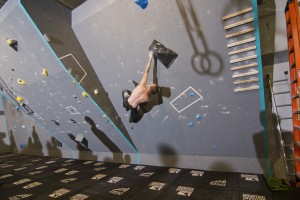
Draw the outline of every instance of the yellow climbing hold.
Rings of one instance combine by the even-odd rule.
[[[7,40],[7,44],[10,45],[13,43],[13,40],[8,38]]]
[[[48,76],[48,73],[46,68],[44,68],[42,72],[42,76]]]
[[[82,96],[85,97],[87,97],[87,93],[86,92],[82,92]]]
[[[25,81],[21,79],[17,79],[18,84],[22,85],[26,85],[26,82]]]
[[[19,96],[17,96],[16,100],[20,103],[24,102],[23,101],[23,98]]]

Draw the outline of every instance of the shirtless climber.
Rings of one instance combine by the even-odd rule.
[[[122,92],[123,102],[123,106],[127,111],[131,109],[131,113],[129,121],[130,123],[132,122],[137,123],[140,118],[140,116],[138,112],[138,108],[140,104],[149,102],[150,100],[150,93],[154,94],[157,92],[158,88],[157,84],[151,83],[153,84],[147,85],[146,85],[149,72],[153,58],[153,52],[149,52],[149,60],[146,66],[146,68],[142,78],[139,84],[132,92],[128,90],[123,90]]]

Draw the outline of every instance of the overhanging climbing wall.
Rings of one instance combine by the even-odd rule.
[[[200,167],[213,169],[232,170],[262,171],[265,167],[264,152],[265,145],[263,141],[264,131],[264,106],[260,104],[260,93],[263,89],[240,92],[234,92],[233,78],[227,48],[228,42],[225,38],[226,32],[224,28],[223,16],[251,7],[253,2],[249,0],[239,0],[183,1],[179,0],[151,1],[146,9],[142,9],[130,1],[102,1],[90,0],[73,11],[72,24],[75,32],[111,100],[141,155],[142,162],[147,163]],[[141,78],[148,59],[148,49],[154,38],[178,54],[178,57],[168,70],[159,61],[156,74],[160,91],[159,95],[154,96],[147,112],[137,124],[128,123],[129,115],[122,106],[121,93],[123,89],[134,90],[133,81],[139,82]],[[231,22],[245,20],[239,17]],[[153,79],[151,70],[148,82]],[[249,73],[249,68],[239,71]],[[253,37],[254,34],[242,37]],[[244,58],[249,53],[244,52]]]
[[[134,147],[103,111],[89,96],[84,97],[84,90],[67,71],[46,40],[30,18],[20,1],[16,0],[9,0],[2,8],[0,12],[0,27],[1,45],[0,52],[1,56],[0,61],[1,75],[1,93],[17,105],[23,111],[44,127],[67,148],[75,152],[78,150],[89,151],[92,147],[95,154],[102,152],[103,154],[96,156],[119,162],[123,162],[123,153],[132,153],[134,156],[136,151]],[[7,37],[17,42],[17,48],[13,48],[7,44]],[[86,140],[79,144],[75,139],[79,135],[84,136]],[[43,69],[47,69],[48,76],[42,76]],[[22,103],[16,103],[21,97]]]

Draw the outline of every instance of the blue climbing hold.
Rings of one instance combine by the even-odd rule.
[[[194,122],[192,120],[188,125],[188,126],[193,127],[194,126]]]
[[[195,96],[195,93],[191,92],[189,95],[192,97]]]
[[[200,120],[201,119],[201,115],[199,114],[197,114],[196,117],[197,120]]]
[[[25,147],[23,146],[25,145],[21,144],[19,145],[20,149],[23,149]]]
[[[18,112],[20,110],[19,106],[16,106],[16,111]]]
[[[148,0],[135,0],[135,3],[141,7],[143,9],[145,9],[146,8],[148,4]]]

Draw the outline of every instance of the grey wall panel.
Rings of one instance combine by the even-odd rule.
[[[170,0],[162,1],[151,1],[144,11],[133,3],[126,1],[107,1],[103,2],[90,0],[73,11],[73,28],[103,85],[108,93],[124,124],[141,154],[165,154],[205,156],[246,157],[263,157],[263,129],[260,119],[259,91],[250,91],[242,93],[234,93],[228,54],[227,43],[223,27],[222,16],[251,6],[251,1],[192,1],[192,8],[196,15],[196,20],[191,22],[191,13],[187,13],[193,28],[197,22],[200,26],[197,33],[195,29],[187,29],[181,15],[177,1]],[[159,41],[180,55],[168,70],[160,63],[158,63],[157,77],[159,86],[170,89],[171,96],[163,98],[163,104],[153,106],[151,111],[144,115],[140,122],[135,125],[128,122],[129,114],[122,106],[121,90],[126,89],[133,90],[132,80],[139,82],[143,73],[148,57],[148,48],[154,38]],[[191,87],[204,98],[189,106],[190,100],[186,102],[188,108],[179,113],[170,103],[179,96]],[[193,68],[191,62],[196,49],[192,46],[197,45],[198,51],[205,54],[211,63],[208,73],[201,73],[200,64]],[[194,39],[194,44],[187,31],[189,30]],[[202,116],[199,121],[195,118],[198,114]],[[189,126],[193,121],[195,126]],[[148,81],[152,80],[151,74]],[[185,95],[189,98],[196,97]]]
[[[34,24],[18,0],[10,0],[2,9],[0,13],[1,38],[2,44],[0,51],[2,56],[0,61],[2,84],[6,95],[13,94],[11,97],[22,96],[27,106],[34,112],[31,116],[48,130],[65,145],[74,151],[78,148],[77,143],[73,141],[77,134],[83,134],[88,141],[88,145],[94,147],[93,151],[102,152],[129,152],[133,153],[136,151],[132,145],[116,127],[107,116],[96,104],[90,97],[85,98],[81,95],[84,90],[69,74]],[[11,47],[6,44],[6,38],[11,38],[18,41],[18,51],[14,51]],[[41,75],[43,68],[47,68],[49,75],[46,77]],[[17,84],[17,78],[26,81],[26,85],[21,85]]]

